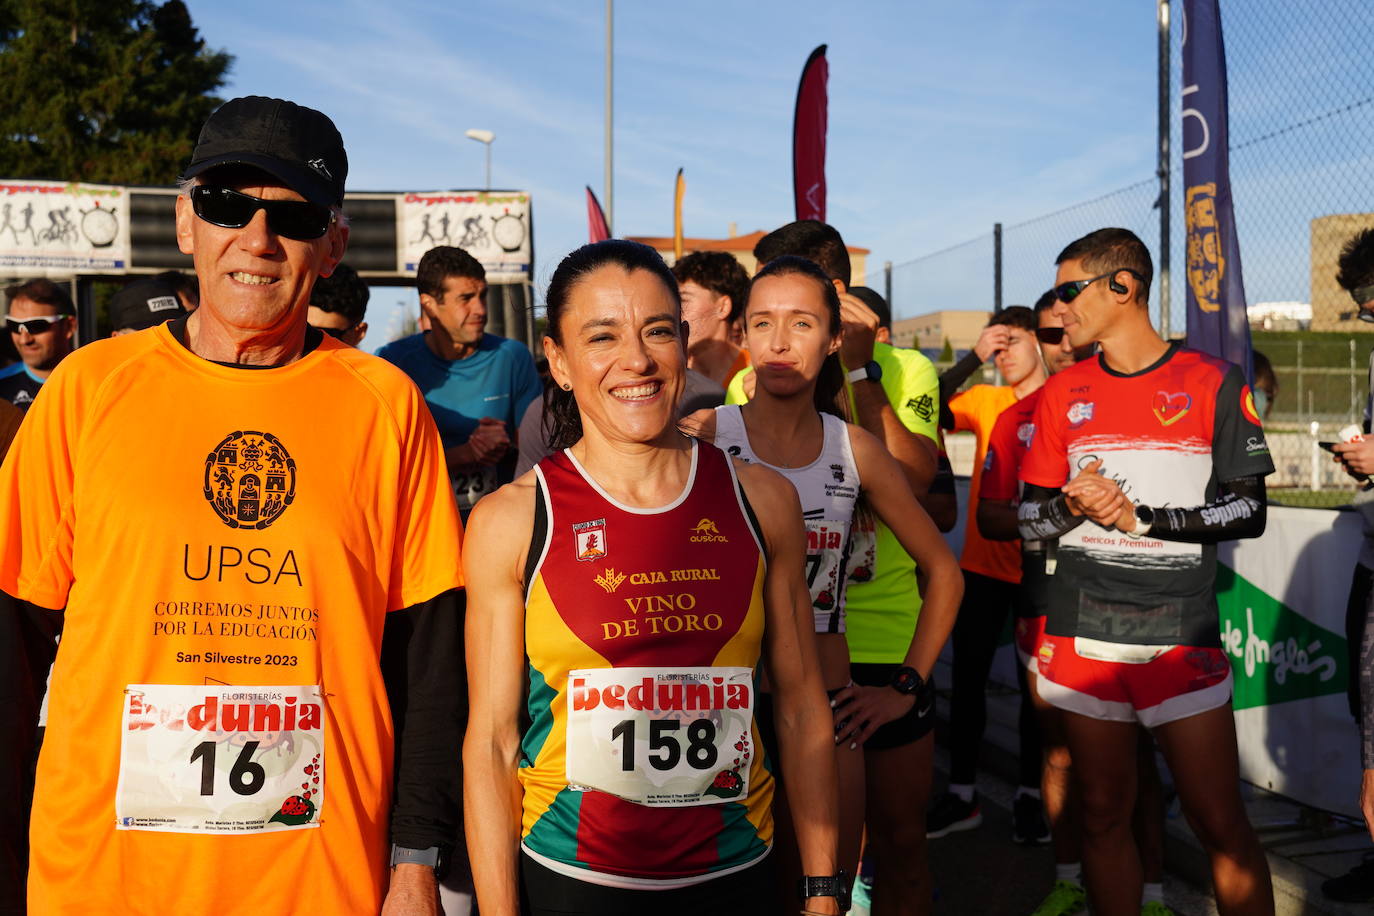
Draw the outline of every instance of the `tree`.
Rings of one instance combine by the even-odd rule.
[[[945,337],[942,348],[936,361],[942,364],[953,363],[954,359],[954,350],[948,337]]]
[[[6,100],[0,111],[0,177],[168,185],[188,162],[201,125],[221,101],[213,93],[223,85],[233,57],[205,47],[182,0],[168,0],[160,5],[146,0],[0,0],[0,97]]]

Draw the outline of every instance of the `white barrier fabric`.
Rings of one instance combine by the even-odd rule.
[[[1350,677],[1343,622],[1352,574],[1362,544],[1361,520],[1355,512],[1269,507],[1267,530],[1261,538],[1224,544],[1219,548],[1218,593],[1221,633],[1234,669],[1236,720],[1242,776],[1254,784],[1317,807],[1358,816],[1357,798],[1360,776],[1358,732],[1349,712],[1346,690]]]

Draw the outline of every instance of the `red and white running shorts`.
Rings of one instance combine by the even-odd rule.
[[[1040,643],[1044,635],[1047,617],[1042,615],[1033,617],[1019,617],[1015,620],[1014,631],[1014,642],[1018,659],[1031,673],[1038,672],[1038,656]]]
[[[1038,651],[1038,692],[1046,701],[1059,708],[1099,720],[1137,722],[1151,728],[1216,708],[1230,702],[1233,682],[1231,664],[1221,649],[1184,646],[1143,646],[1043,634]]]

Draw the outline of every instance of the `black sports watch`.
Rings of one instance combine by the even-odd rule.
[[[893,675],[890,686],[902,694],[916,696],[926,682],[914,668],[907,666],[901,666]]]
[[[798,895],[803,901],[812,897],[835,897],[842,912],[850,910],[850,881],[842,869],[837,875],[823,877],[807,876],[798,880]]]
[[[907,666],[902,666],[894,673],[890,686],[902,694],[912,696],[915,700],[915,707],[918,717],[924,717],[930,712],[934,702],[934,691],[933,684],[922,677],[914,668]]]
[[[393,844],[390,864],[392,868],[400,864],[414,864],[430,866],[438,876],[446,864],[440,847],[434,846],[424,849],[414,849]]]
[[[862,367],[849,371],[846,376],[847,380],[851,383],[867,380],[877,382],[881,381],[882,373],[881,366],[875,361],[871,360]]]

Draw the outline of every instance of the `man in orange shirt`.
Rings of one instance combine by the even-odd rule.
[[[28,892],[29,912],[49,914],[379,912],[436,913],[435,868],[455,834],[465,690],[462,665],[458,520],[434,423],[418,391],[398,369],[306,326],[310,289],[342,259],[349,234],[342,209],[347,160],[341,137],[326,115],[279,99],[232,99],[211,116],[202,131],[175,206],[180,250],[194,257],[203,303],[190,317],[88,345],[56,367],[0,469],[0,589],[43,608],[67,608],[34,795]],[[393,842],[388,889],[388,826]]]
[[[951,764],[949,789],[933,803],[927,821],[927,836],[935,838],[981,826],[982,815],[975,796],[978,755],[986,720],[985,688],[994,655],[1021,579],[1020,542],[989,541],[977,530],[976,513],[989,437],[998,417],[1006,409],[1044,384],[1046,377],[1035,333],[1037,322],[1032,310],[1016,305],[995,313],[969,356],[942,379],[942,389],[948,387],[951,375],[992,357],[1007,385],[976,385],[950,399],[944,425],[951,431],[972,431],[977,439],[961,562],[965,578],[965,594],[953,635],[953,690],[951,702]],[[1039,798],[1041,750],[1032,706],[1023,694],[1020,721],[1020,783],[1014,808],[1014,841],[1028,843],[1047,842],[1049,835]]]

